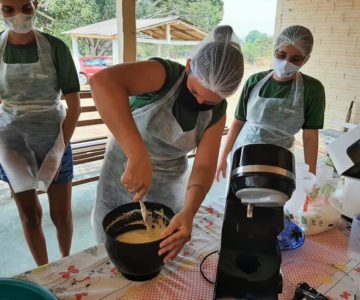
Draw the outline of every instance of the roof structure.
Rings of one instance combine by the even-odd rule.
[[[155,40],[159,41],[186,42],[199,42],[206,36],[206,32],[180,17],[176,16],[162,18],[140,19],[136,20],[136,30],[139,42],[150,42]],[[64,34],[68,34],[75,38],[92,38],[108,40],[115,40],[118,38],[117,19],[115,18],[104,21],[80,27],[64,32]]]

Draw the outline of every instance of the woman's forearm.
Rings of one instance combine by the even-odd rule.
[[[105,73],[99,72],[90,79],[91,92],[98,111],[101,117],[121,147],[126,156],[129,157],[135,156],[141,153],[147,153],[146,147],[136,126],[130,110],[129,97],[126,92],[126,88],[121,86],[116,81],[111,78],[111,74],[106,72]]]
[[[129,97],[158,91],[163,86],[166,76],[165,69],[160,62],[148,60],[150,61],[130,63],[116,65],[103,70],[97,73],[90,78],[90,85],[94,101],[99,112],[105,124],[106,124],[128,158],[136,158],[141,156],[148,155],[147,149],[143,140],[137,128],[130,108]]]
[[[231,151],[235,142],[235,141],[239,134],[241,130],[245,123],[246,122],[236,119],[234,119],[231,125],[228,133],[226,137],[226,140],[225,145],[221,153],[221,158],[219,159],[226,159],[226,158]]]
[[[67,103],[68,108],[66,116],[62,126],[63,132],[63,137],[65,145],[65,149],[69,144],[72,136],[75,130],[81,111],[80,101],[79,94],[77,93],[73,93],[65,95],[65,99]]]
[[[304,129],[303,132],[303,137],[304,157],[305,163],[309,165],[309,171],[314,174],[316,174],[316,170],[318,151],[318,130],[316,129]]]
[[[203,167],[198,167],[192,171],[191,175],[189,179],[187,188],[185,196],[184,209],[185,210],[190,213],[194,216],[200,207],[212,185],[216,169],[217,168],[201,166]]]
[[[193,215],[195,215],[209,190],[211,188],[216,170],[220,144],[225,124],[226,116],[224,115],[215,125],[206,130],[198,146],[197,152],[190,177],[188,181],[187,189],[185,197],[184,209]]]

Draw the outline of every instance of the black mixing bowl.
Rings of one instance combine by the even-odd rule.
[[[158,253],[160,244],[163,239],[151,242],[133,244],[117,241],[116,237],[123,233],[140,229],[146,229],[145,225],[140,222],[137,224],[130,224],[138,221],[142,221],[142,217],[140,209],[139,203],[128,203],[113,210],[106,215],[103,221],[103,228],[106,234],[105,247],[111,261],[127,279],[137,281],[143,281],[151,279],[159,274],[163,265],[163,259],[166,253],[159,257]],[[167,226],[174,215],[173,210],[166,206],[158,203],[150,202],[145,202],[146,207],[152,216],[153,222],[163,221]],[[164,213],[163,217],[156,212],[162,209]]]

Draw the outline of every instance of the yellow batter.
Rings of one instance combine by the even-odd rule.
[[[161,234],[165,229],[168,226],[164,224],[162,217],[157,222],[153,222],[149,229],[142,229],[130,231],[119,235],[119,236],[115,239],[121,242],[133,244],[143,243],[147,243],[162,239],[163,237]]]

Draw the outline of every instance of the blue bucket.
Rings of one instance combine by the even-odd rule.
[[[56,300],[58,299],[48,290],[32,282],[23,280],[7,278],[0,278],[0,300]]]

